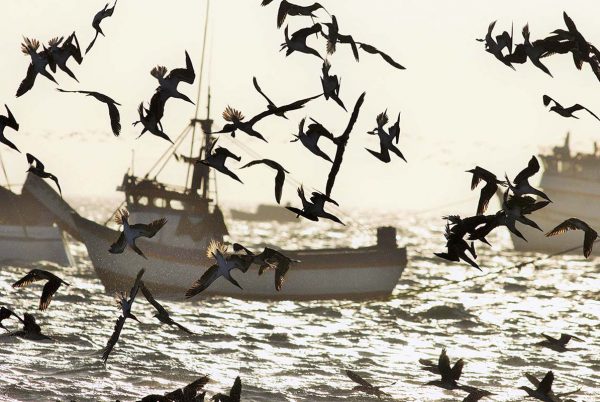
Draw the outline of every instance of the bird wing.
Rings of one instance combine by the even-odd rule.
[[[525,373],[525,376],[528,380],[533,386],[538,387],[540,383],[540,381],[533,375],[529,373]]]
[[[125,238],[124,232],[121,232],[119,237],[116,242],[113,243],[110,247],[109,252],[114,254],[118,254],[122,253],[125,249],[127,245],[127,242]]]
[[[48,174],[48,178],[54,181],[57,186],[58,190],[62,197],[62,190],[57,177],[56,176],[52,174]]]
[[[354,382],[360,385],[371,388],[372,384],[367,381],[358,374],[355,372],[351,370],[346,370],[346,375]]]
[[[487,210],[489,203],[491,199],[495,194],[497,190],[497,184],[493,182],[488,182],[482,189],[480,193],[480,198],[478,203],[477,214],[481,215]]]
[[[154,237],[159,230],[167,223],[167,218],[162,218],[157,220],[153,221],[149,224],[137,224],[131,225],[131,228],[137,231],[139,235],[145,237],[150,238]]]
[[[536,390],[546,395],[547,394],[552,391],[551,390],[552,384],[554,380],[554,375],[552,371],[548,371],[547,373],[539,384]]]
[[[547,106],[552,102],[553,102],[559,107],[561,107],[561,105],[552,98],[551,97],[547,95],[543,95],[543,102],[545,106]]]
[[[193,283],[191,287],[186,291],[185,296],[186,298],[190,298],[200,293],[206,289],[220,276],[218,264],[214,264],[206,270],[199,280]]]
[[[589,226],[582,221],[576,218],[569,218],[558,225],[545,235],[548,237],[554,236],[556,235],[565,233],[571,230],[586,230],[585,227],[589,228]],[[585,225],[586,226],[582,226],[582,224]]]
[[[269,105],[274,106],[276,105],[266,96],[266,95],[261,89],[257,81],[256,77],[253,77],[253,83],[255,88],[258,92],[261,95],[265,98]]]
[[[289,261],[284,261],[280,260],[275,271],[275,287],[276,291],[281,291],[285,277],[290,268],[290,264]]]
[[[126,319],[121,314],[117,320],[114,329],[113,333],[108,341],[106,346],[102,351],[102,358],[105,363],[118,340]]]
[[[2,116],[0,116],[0,122],[6,126],[9,127],[13,128],[14,130],[18,130],[19,126],[14,116],[11,111],[6,104],[5,107],[7,112],[7,116],[6,117]]]
[[[373,54],[378,54],[389,64],[398,69],[405,69],[405,67],[401,65],[390,57],[390,56],[374,47],[374,46],[362,43],[360,43],[360,48],[368,53]]]
[[[192,85],[195,79],[195,74],[192,62],[189,55],[187,51],[185,52],[186,58],[186,67],[184,68],[172,69],[166,79],[172,79],[178,82],[182,81]]]
[[[552,343],[556,343],[558,340],[555,338],[549,335],[542,333],[542,335],[548,342]],[[538,384],[533,384],[536,385]]]
[[[240,402],[241,396],[242,387],[241,378],[237,376],[231,389],[230,390],[230,395],[229,393],[230,398],[230,402]]]
[[[278,107],[274,107],[259,114],[250,119],[247,123],[251,126],[253,125],[262,119],[270,115],[279,114],[294,110],[297,110],[303,107],[305,103],[313,98],[308,98],[298,101],[282,106]]]
[[[208,384],[209,380],[210,380],[208,376],[203,376],[198,379],[187,385],[183,388],[184,400],[191,400],[191,398],[195,397],[198,392],[203,389],[206,384]],[[188,397],[187,399],[184,397]]]
[[[283,24],[288,14],[289,9],[293,6],[292,4],[285,0],[282,0],[279,7],[277,18],[277,26],[278,30]]]
[[[593,245],[596,240],[598,237],[598,235],[596,231],[592,229],[585,231],[584,242],[583,249],[585,258],[589,257],[592,251]]]
[[[139,270],[134,283],[129,293],[129,300],[132,304],[135,299],[139,289],[143,282],[141,280],[145,270],[144,268],[143,268]]]
[[[12,285],[13,288],[19,288],[23,287],[40,280],[45,279],[43,278],[42,278],[39,271],[34,269],[35,270],[32,270],[19,280]]]
[[[464,363],[463,359],[459,359],[454,365],[452,368],[451,373],[451,378],[456,381],[460,379],[464,365]]]
[[[278,169],[277,172],[275,179],[275,195],[278,205],[281,201],[283,186],[283,185],[285,181],[285,173],[284,169]]]
[[[33,63],[30,64],[27,70],[26,76],[20,84],[16,93],[16,98],[21,96],[33,88],[37,75]]]
[[[120,115],[119,111],[115,104],[113,103],[107,103],[111,125],[112,131],[115,136],[119,136],[121,130]]]
[[[533,155],[529,162],[527,167],[524,169],[515,177],[514,182],[516,184],[526,181],[540,170],[540,166],[538,161],[536,157]]]
[[[61,285],[61,280],[57,278],[56,279],[52,279],[47,282],[43,288],[42,294],[40,300],[39,306],[39,310],[43,311],[47,309],[51,301],[53,296]]]
[[[35,168],[43,171],[45,168],[44,164],[38,159],[36,157],[29,153],[26,154],[26,155],[28,163],[31,165],[31,164],[35,164]]]
[[[579,104],[575,104],[570,108],[568,108],[572,110],[570,111],[573,112],[580,110],[585,110],[598,120],[600,120],[600,118],[594,113],[589,109]]]
[[[353,54],[354,57],[357,62],[359,61],[359,53],[358,49],[357,44],[351,35],[344,35],[338,34],[338,41],[342,43],[350,44]]]
[[[452,369],[451,369],[449,357],[447,356],[446,349],[444,348],[441,353],[438,360],[438,368],[442,377],[442,380],[447,379],[451,379],[452,377]]]
[[[164,315],[169,316],[169,314],[160,303],[157,302],[149,290],[142,281],[140,288],[143,294],[146,299],[160,314]]]

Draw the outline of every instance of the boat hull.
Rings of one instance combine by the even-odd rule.
[[[11,263],[19,263],[30,264],[42,261],[46,261],[58,264],[64,266],[69,266],[73,264],[71,256],[68,249],[62,232],[58,227],[50,226],[22,226],[0,225],[0,263],[4,264]]]

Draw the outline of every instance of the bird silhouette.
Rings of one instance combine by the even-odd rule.
[[[14,116],[6,104],[5,107],[7,112],[7,116],[0,116],[0,142],[19,152],[21,151],[10,141],[5,137],[4,131],[6,127],[12,128],[13,130],[18,131],[19,129],[19,125],[16,120]]]
[[[105,36],[100,25],[105,18],[112,16],[118,0],[115,0],[115,2],[111,8],[109,8],[109,3],[106,4],[103,9],[98,12],[94,17],[92,22],[92,26],[95,30],[95,36],[86,49],[85,53],[87,54],[90,51],[99,35]]]
[[[260,164],[265,165],[277,171],[275,179],[275,197],[278,204],[280,203],[281,199],[283,186],[285,179],[285,174],[290,172],[285,169],[278,163],[269,159],[253,160],[240,168],[242,169]]]
[[[281,48],[280,51],[286,50],[286,57],[295,52],[303,53],[315,56],[322,60],[324,59],[317,50],[307,45],[306,40],[312,35],[316,35],[322,32],[320,24],[315,24],[311,27],[303,28],[293,33],[290,38],[288,25],[284,30],[284,34],[285,42],[281,44]]]
[[[358,384],[351,390],[354,392],[363,392],[369,395],[375,395],[379,400],[383,396],[392,396],[388,393],[381,390],[385,388],[395,384],[395,382],[393,383],[381,386],[375,386],[361,376],[357,373],[351,370],[346,370],[345,373],[354,383]]]
[[[129,213],[127,209],[124,208],[119,210],[115,217],[115,223],[123,226],[123,230],[116,241],[110,247],[109,252],[112,254],[118,254],[123,253],[127,245],[139,255],[146,259],[148,259],[143,252],[136,246],[136,240],[141,237],[151,238],[155,236],[158,232],[167,222],[166,218],[155,220],[148,224],[129,224]]]
[[[31,39],[24,37],[24,41],[21,46],[21,50],[23,54],[30,56],[31,60],[27,71],[26,76],[20,84],[15,97],[19,97],[23,95],[33,88],[37,75],[40,74],[56,84],[58,84],[54,78],[46,69],[49,63],[49,53],[45,50],[38,52],[41,43],[36,39]]]
[[[39,177],[43,179],[49,179],[54,181],[62,198],[62,191],[57,177],[53,174],[45,171],[45,167],[43,163],[38,159],[28,152],[26,155],[27,160],[30,165],[27,171],[34,174]]]
[[[593,229],[585,222],[577,218],[569,218],[558,225],[553,229],[546,234],[547,237],[549,237],[565,233],[572,230],[580,230],[584,232],[583,254],[585,258],[589,257],[592,251],[594,243],[598,237],[598,233]]]
[[[57,276],[50,272],[39,269],[34,269],[30,271],[22,278],[12,285],[13,288],[19,288],[27,286],[37,281],[47,281],[43,289],[39,304],[39,310],[43,311],[47,309],[54,295],[62,284],[69,287],[69,284]]]
[[[88,96],[92,97],[106,105],[108,109],[111,126],[112,131],[115,136],[119,136],[121,130],[120,115],[118,108],[116,107],[121,105],[111,98],[101,93],[92,91],[84,91],[80,90],[72,91],[65,90],[58,88],[57,90],[64,93],[77,93],[84,94]]]
[[[554,99],[547,95],[543,95],[543,102],[546,107],[551,103],[555,104],[548,109],[558,114],[563,117],[570,117],[578,119],[578,117],[573,115],[573,113],[580,110],[584,110],[591,114],[595,118],[600,121],[600,119],[597,115],[587,108],[579,104],[574,105],[569,107],[564,107]]]
[[[215,149],[214,148],[218,140],[212,141],[212,143],[206,154],[208,155],[205,159],[197,162],[213,168],[218,171],[228,176],[241,183],[243,183],[241,179],[225,165],[228,158],[230,158],[235,160],[239,162],[241,159],[241,157],[234,154],[226,148],[220,146]]]
[[[170,316],[166,309],[159,303],[158,303],[144,283],[142,282],[140,286],[142,293],[146,299],[157,311],[154,315],[160,322],[172,326],[174,326],[185,332],[189,334],[193,334],[191,331],[182,325],[174,321]]]

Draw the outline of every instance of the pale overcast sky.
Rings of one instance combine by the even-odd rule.
[[[470,177],[464,171],[478,164],[502,175],[505,170],[513,177],[532,155],[562,142],[564,134],[571,129],[575,148],[589,150],[600,136],[600,122],[582,112],[580,120],[565,119],[545,110],[541,98],[545,92],[566,105],[581,103],[600,114],[600,84],[587,66],[577,72],[569,55],[556,55],[544,61],[556,78],[552,79],[528,63],[512,71],[493,58],[475,38],[484,36],[491,20],[498,20],[497,31],[508,29],[514,21],[516,42],[521,42],[521,27],[529,21],[532,39],[542,38],[555,28],[564,28],[562,13],[565,9],[590,42],[600,45],[597,1],[521,1],[325,0],[321,1],[338,19],[341,30],[390,54],[408,69],[399,72],[375,56],[364,54],[356,64],[349,49],[342,46],[331,58],[332,72],[342,77],[341,97],[350,110],[361,92],[366,91],[366,100],[351,138],[344,164],[333,194],[340,204],[350,206],[380,206],[401,209],[426,208],[469,197]],[[148,71],[158,63],[173,68],[185,66],[184,51],[188,50],[198,68],[201,51],[205,1],[120,0],[113,16],[101,24],[107,37],[100,37],[81,66],[68,62],[80,81],[80,85],[61,72],[55,76],[63,89],[100,90],[121,103],[122,137],[112,137],[105,106],[87,97],[56,92],[54,83],[39,77],[33,90],[17,100],[14,95],[30,61],[19,50],[23,34],[44,41],[76,31],[83,47],[93,38],[92,17],[105,5],[105,0],[4,0],[0,38],[3,78],[0,82],[0,104],[7,103],[21,125],[18,134],[7,128],[6,135],[24,152],[31,152],[45,162],[47,169],[60,177],[65,195],[113,195],[136,150],[136,173],[143,173],[170,144],[148,134],[136,141],[138,130],[132,127],[138,103],[150,98],[157,84]],[[278,50],[284,34],[275,27],[278,2],[260,8],[260,0],[212,0],[206,84],[208,79],[212,89],[212,116],[217,130],[223,125],[220,113],[228,103],[252,117],[267,106],[251,85],[255,74],[264,90],[279,104],[320,93],[320,62],[312,56],[294,54],[286,59]],[[290,121],[271,117],[256,127],[269,139],[269,145],[240,133],[237,138],[263,156],[279,160],[298,181],[324,190],[329,164],[312,155],[298,143],[289,143],[301,117],[314,117],[338,135],[345,127],[349,116],[333,103],[318,100],[290,116]],[[400,147],[409,163],[397,159],[385,165],[366,152],[364,147],[378,148],[377,139],[364,133],[374,126],[376,114],[387,108],[392,117],[402,110]],[[273,201],[272,173],[258,168],[239,171],[245,186],[219,175],[220,200]],[[175,139],[195,110],[192,104],[170,99],[163,122],[167,133]],[[21,183],[26,166],[25,157],[4,146],[0,148],[12,182]],[[175,184],[183,184],[184,168],[176,165],[159,178]],[[292,30],[311,24],[310,18],[288,18]],[[221,142],[249,162],[252,158],[224,138]],[[195,100],[197,87],[181,84],[179,89]],[[284,201],[297,199],[293,187],[285,188]],[[325,46],[322,39],[311,42],[323,55]]]

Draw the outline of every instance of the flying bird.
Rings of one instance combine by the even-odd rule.
[[[481,215],[484,214],[488,207],[490,199],[496,194],[499,186],[507,186],[506,182],[497,179],[495,175],[487,170],[476,165],[476,167],[467,171],[473,175],[471,183],[471,190],[475,189],[481,181],[485,181],[485,185],[481,190],[477,210],[477,215]]]
[[[578,119],[578,117],[572,114],[580,110],[584,110],[590,113],[594,117],[598,120],[600,119],[597,115],[587,108],[579,104],[574,105],[569,107],[564,107],[554,99],[547,95],[543,95],[543,102],[546,107],[551,103],[554,103],[554,105],[550,107],[549,111],[553,111],[563,117],[570,117]]]
[[[490,392],[485,390],[479,389],[475,389],[471,391],[470,390],[468,395],[464,398],[462,402],[476,402],[488,396],[492,395],[494,394]]]
[[[109,8],[109,3],[106,4],[103,9],[98,12],[94,17],[92,24],[92,26],[96,31],[95,35],[93,39],[86,49],[86,55],[90,51],[96,40],[99,34],[105,36],[100,25],[103,20],[108,17],[112,16],[118,0],[115,0],[115,2],[111,8]]]
[[[22,338],[35,341],[52,340],[48,335],[42,334],[41,327],[37,323],[34,316],[28,313],[24,313],[23,321],[23,326],[22,330],[16,331],[9,334],[11,336],[21,337]]]
[[[250,259],[250,264],[255,264],[259,265],[259,270],[258,274],[261,275],[268,269],[275,269],[275,289],[279,292],[282,288],[285,277],[290,268],[291,264],[301,262],[285,255],[280,251],[267,247],[259,254],[254,254],[252,251],[238,243],[234,243],[233,246],[235,252],[243,250]]]
[[[167,68],[163,66],[157,66],[151,70],[151,75],[158,80],[159,84],[157,91],[160,95],[163,102],[170,98],[174,98],[181,99],[192,104],[195,104],[189,97],[183,94],[178,91],[178,86],[181,81],[189,84],[193,84],[195,77],[194,68],[187,50],[185,53],[186,59],[186,67],[184,68],[173,69],[167,74]]]
[[[37,281],[47,281],[43,288],[43,289],[39,304],[39,310],[43,311],[47,309],[54,295],[62,284],[69,287],[69,284],[57,276],[50,272],[39,269],[33,269],[26,275],[11,286],[14,288],[19,288],[27,286]]]
[[[523,390],[527,393],[529,397],[537,399],[546,402],[561,402],[563,397],[578,392],[578,390],[566,393],[559,394],[555,394],[552,389],[554,379],[554,375],[552,371],[548,371],[542,380],[540,382],[534,375],[527,373],[525,374],[526,378],[537,388],[532,389],[527,386],[522,386],[518,388]],[[568,400],[567,402],[572,400]]]
[[[274,115],[288,119],[285,115],[285,111],[281,111],[262,90],[258,83],[256,77],[253,77],[253,84],[255,88],[260,95],[264,97],[267,102],[267,109],[274,112]],[[295,102],[297,104],[301,104],[301,107],[308,102],[323,95],[321,94],[311,97]]]
[[[90,96],[103,103],[108,107],[109,116],[111,124],[112,131],[115,136],[119,136],[121,130],[120,115],[118,108],[116,107],[121,105],[111,98],[103,94],[98,92],[77,90],[75,91],[71,91],[65,90],[58,88],[57,90],[64,93],[76,93],[85,94],[86,96]]]
[[[322,60],[324,59],[317,50],[307,45],[306,41],[311,35],[315,35],[322,32],[320,24],[315,24],[311,27],[303,28],[293,33],[290,38],[289,33],[289,28],[287,25],[284,31],[285,42],[281,44],[281,48],[280,51],[286,50],[286,57],[295,52],[298,52],[313,55]]]
[[[10,318],[12,316],[13,316],[18,319],[24,324],[24,320],[11,310],[3,306],[1,307],[0,308],[0,328],[2,328],[9,332],[11,331],[3,325],[2,322],[3,321]]]
[[[283,186],[285,179],[285,174],[290,172],[285,169],[278,163],[269,159],[253,160],[240,168],[242,169],[260,164],[263,164],[277,171],[275,179],[275,197],[278,204],[280,203],[281,199]]]
[[[476,39],[477,41],[485,43],[485,50],[492,55],[497,59],[507,66],[515,70],[510,61],[508,57],[503,54],[503,50],[506,46],[508,49],[509,56],[512,52],[512,29],[510,35],[505,30],[502,35],[498,35],[495,39],[492,35],[496,22],[496,20],[489,24],[487,33],[484,39]]]
[[[598,237],[598,233],[582,220],[575,218],[569,218],[557,226],[545,235],[549,237],[565,233],[571,230],[580,230],[585,233],[584,237],[583,250],[584,257],[587,258],[590,256],[594,243]]]
[[[0,116],[0,142],[19,152],[21,151],[10,141],[4,136],[4,131],[6,127],[12,128],[13,130],[18,131],[19,129],[19,125],[14,116],[6,104],[5,107],[7,112],[7,116]]]
[[[117,304],[121,309],[121,313],[116,322],[113,333],[109,339],[106,346],[102,351],[102,359],[105,364],[114,347],[118,341],[126,319],[129,318],[139,322],[139,321],[131,312],[132,307],[142,282],[141,281],[145,269],[141,269],[137,275],[133,286],[128,295],[124,292],[121,292],[117,297]]]
[[[74,73],[69,68],[67,65],[68,60],[73,57],[78,64],[81,64],[83,60],[79,43],[74,31],[63,43],[63,38],[54,38],[49,41],[47,51],[49,56],[48,58],[50,70],[54,73],[56,72],[56,67],[60,68],[60,69],[76,81],[79,82]]]
[[[452,368],[445,347],[442,351],[438,360],[438,369],[441,376],[441,380],[436,380],[428,382],[427,385],[432,385],[451,390],[460,388],[458,382],[461,376],[464,365],[463,359],[458,359]]]
[[[40,42],[36,39],[30,39],[24,37],[24,41],[21,45],[21,50],[23,54],[30,56],[31,60],[27,71],[26,76],[20,84],[16,94],[16,98],[21,96],[33,88],[36,78],[39,73],[51,81],[57,84],[56,80],[53,77],[46,69],[49,63],[48,52],[44,50],[45,51],[38,52],[38,48],[40,47]]]
[[[239,162],[241,159],[241,157],[234,154],[226,148],[220,146],[215,149],[214,148],[218,139],[213,142],[205,154],[209,155],[203,160],[197,162],[213,168],[218,171],[228,176],[241,183],[243,183],[241,179],[225,165],[226,161],[230,158],[235,160]]]
[[[160,96],[156,93],[151,102],[150,109],[146,109],[143,104],[143,102],[139,104],[138,110],[139,120],[133,123],[133,127],[140,123],[142,124],[143,130],[137,138],[139,138],[147,131],[156,136],[164,139],[168,141],[172,144],[174,144],[170,138],[163,130],[160,121],[164,112],[164,102],[160,102]]]
[[[234,269],[242,269],[242,265],[240,265],[239,261],[232,259],[227,259],[224,255],[228,247],[214,240],[209,245],[207,252],[207,256],[211,256],[216,259],[216,264],[213,265],[206,270],[199,280],[193,283],[191,287],[187,291],[185,295],[186,298],[190,298],[200,293],[206,289],[215,281],[220,277],[223,277],[238,288],[242,289],[238,282],[231,276],[231,271]]]
[[[360,49],[367,53],[375,55],[379,55],[389,64],[394,67],[398,69],[404,70],[406,68],[397,62],[389,55],[379,50],[373,46],[365,43],[356,42]]]
[[[128,246],[138,254],[144,258],[147,259],[143,252],[136,246],[136,240],[141,237],[151,238],[155,236],[158,232],[167,222],[166,218],[155,220],[148,224],[136,224],[130,225],[128,220],[129,218],[129,213],[127,209],[124,208],[119,210],[115,217],[115,222],[118,225],[123,225],[123,230],[116,241],[110,247],[109,252],[113,254],[118,254],[123,253],[126,247]]]
[[[532,194],[540,197],[548,201],[551,201],[545,193],[535,188],[529,184],[529,179],[540,170],[540,166],[536,157],[532,156],[527,167],[522,170],[514,179],[514,183],[513,185],[506,175],[506,182],[509,188],[515,195],[520,196],[528,194]]]
[[[539,46],[536,46],[530,42],[530,36],[529,27],[527,23],[523,28],[522,33],[524,40],[525,40],[523,44],[525,53],[527,57],[534,65],[543,71],[551,77],[553,77],[548,68],[539,60],[544,54],[546,52],[544,48]]]
[[[157,312],[154,316],[162,323],[172,326],[174,326],[185,332],[189,334],[193,334],[191,331],[182,325],[176,322],[172,319],[167,311],[161,304],[156,301],[151,293],[142,281],[140,287],[142,292],[147,301],[155,308]]]
[[[27,160],[30,165],[27,171],[34,174],[39,177],[43,179],[48,179],[53,180],[56,184],[62,198],[62,191],[57,177],[54,175],[45,171],[45,166],[39,159],[28,153],[26,155]]]
[[[298,134],[293,136],[297,137],[289,142],[295,142],[300,141],[304,146],[306,148],[314,154],[330,162],[333,162],[329,156],[323,151],[321,149],[318,144],[320,138],[324,137],[334,141],[334,135],[319,123],[316,120],[312,119],[313,123],[309,124],[307,131],[304,131],[305,119],[304,117],[299,123]]]
[[[320,192],[313,192],[309,201],[306,199],[303,187],[302,185],[298,190],[298,195],[302,203],[302,209],[294,207],[285,207],[289,210],[297,215],[297,217],[301,216],[312,221],[319,221],[319,218],[329,219],[337,223],[344,224],[339,218],[332,214],[325,211],[324,209],[325,203],[332,203],[339,207],[338,203],[326,195]]]
[[[463,239],[463,237],[452,232],[449,222],[446,226],[444,235],[446,240],[446,244],[447,252],[442,252],[434,253],[435,256],[453,262],[458,262],[461,260],[465,261],[473,267],[481,271],[481,269],[477,263],[473,259],[477,259],[477,256],[473,242],[469,243]],[[467,254],[467,250],[473,258],[472,260]]]
[[[220,393],[216,394],[210,399],[215,402],[240,402],[241,398],[242,384],[241,380],[238,375],[235,380],[233,385],[230,390],[229,395],[227,395]]]
[[[204,388],[204,387],[210,380],[208,376],[203,376],[184,387],[163,395],[149,395],[141,399],[141,402],[204,402],[205,392],[200,393]]]
[[[330,75],[329,73],[331,66],[328,60],[324,60],[322,67],[322,74],[321,81],[323,90],[323,94],[326,100],[332,99],[341,107],[346,111],[348,111],[339,96],[341,81],[337,75]]]
[[[277,28],[281,28],[285,21],[288,15],[291,16],[308,16],[312,19],[316,18],[315,12],[321,9],[329,14],[325,8],[321,4],[316,2],[312,4],[307,6],[303,6],[291,3],[285,0],[282,0],[279,7],[277,19]],[[264,0],[262,6],[269,4],[271,2],[269,1],[265,4]]]
[[[563,352],[567,350],[566,345],[573,339],[580,341],[583,341],[583,339],[573,335],[561,333],[560,338],[555,338],[546,334],[542,333],[542,336],[546,339],[536,344],[540,346],[549,348],[559,352]]]
[[[366,148],[366,150],[378,159],[385,163],[389,163],[391,160],[390,151],[406,162],[406,159],[400,150],[393,144],[395,138],[398,143],[397,137],[399,139],[400,129],[400,114],[399,112],[397,120],[393,125],[388,127],[388,132],[385,131],[384,127],[389,121],[387,114],[387,110],[376,117],[377,127],[372,131],[368,132],[368,134],[377,135],[379,139],[380,150],[379,152]]]
[[[383,396],[392,396],[388,393],[382,391],[382,388],[385,388],[395,384],[395,382],[387,385],[379,386],[375,386],[361,376],[357,373],[351,370],[346,370],[345,373],[354,383],[358,384],[351,390],[354,392],[363,392],[369,395],[376,396],[379,400]]]

